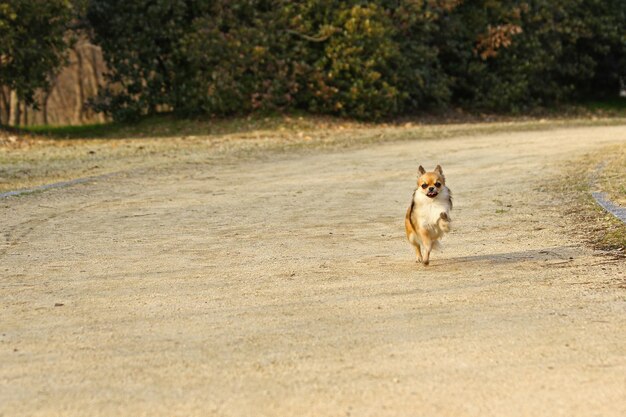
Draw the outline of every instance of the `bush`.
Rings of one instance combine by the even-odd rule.
[[[537,0],[525,2],[485,2],[460,5],[444,30],[449,36],[442,45],[444,70],[454,78],[454,100],[468,107],[505,111],[520,111],[539,106],[546,106],[594,96],[616,96],[619,90],[619,78],[624,76],[625,41],[622,29],[626,23],[626,3],[618,1],[548,0]]]
[[[209,15],[199,17],[193,21],[192,29],[181,41],[182,50],[189,60],[189,65],[192,72],[185,101],[180,108],[185,114],[192,114],[197,112],[215,114],[230,114],[262,109],[266,110],[292,106],[294,99],[293,95],[297,90],[296,72],[297,60],[295,51],[289,52],[289,35],[281,29],[277,13],[271,11],[270,4],[252,0],[246,1],[216,3]]]
[[[311,69],[303,86],[304,95],[303,100],[305,107],[315,112],[332,113],[360,118],[376,119],[385,116],[397,114],[403,106],[404,95],[398,89],[398,75],[394,70],[401,58],[399,47],[393,39],[394,29],[388,14],[377,5],[351,5],[347,2],[328,2],[327,8],[333,12],[318,21],[312,20],[318,29],[318,34],[308,42],[318,42],[323,40],[323,47],[316,53],[309,54],[309,62],[304,63]],[[306,30],[306,26],[297,31]]]
[[[197,2],[182,0],[138,0],[134,1],[118,0],[106,0],[104,1],[90,1],[87,8],[87,18],[93,30],[93,41],[101,46],[109,69],[108,86],[96,102],[96,109],[112,114],[117,119],[128,119],[143,114],[178,108],[181,98],[180,90],[185,88],[189,73],[188,61],[180,46],[180,39],[189,31],[195,15],[204,12],[204,2]]]
[[[526,1],[396,0],[360,1],[319,0],[289,1],[237,0],[137,0],[132,2],[117,0],[90,0],[87,15],[93,28],[94,40],[102,46],[110,70],[109,87],[99,99],[98,106],[119,119],[166,110],[186,115],[203,114],[227,115],[262,110],[295,109],[367,119],[377,119],[437,106],[460,105],[492,110],[519,111],[599,94],[616,95],[625,72],[625,49],[626,3],[619,0],[530,0]]]

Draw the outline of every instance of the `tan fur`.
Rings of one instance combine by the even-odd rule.
[[[418,169],[419,176],[416,189],[413,194],[413,198],[405,216],[405,230],[407,238],[415,249],[417,261],[428,266],[432,249],[438,244],[438,240],[446,233],[450,231],[450,219],[449,212],[452,208],[452,203],[450,191],[445,185],[445,177],[441,168],[438,164],[433,172],[426,172],[422,165]]]

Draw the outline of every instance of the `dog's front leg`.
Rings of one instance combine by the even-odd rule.
[[[420,230],[420,235],[422,243],[423,251],[422,255],[423,255],[422,263],[426,266],[429,265],[429,259],[432,248],[432,241],[430,236],[428,232],[424,230]]]
[[[415,245],[416,259],[418,263],[422,263],[423,259],[422,260],[422,255],[421,248],[419,244],[417,244]]]
[[[451,222],[450,218],[448,214],[444,212],[442,212],[441,214],[440,212],[440,217],[437,222],[439,227],[442,231],[446,233],[450,231],[450,222]]]

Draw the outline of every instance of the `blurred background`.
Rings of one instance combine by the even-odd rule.
[[[2,0],[0,10],[0,124],[12,126],[87,124],[112,120],[127,121],[155,113],[172,113],[181,117],[220,116],[268,112],[297,111],[371,120],[455,109],[471,111],[519,114],[590,102],[623,103],[626,77],[626,0],[535,0],[521,1],[403,0],[353,1],[319,0],[289,1],[238,0]]]

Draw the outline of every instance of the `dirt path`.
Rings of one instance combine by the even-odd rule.
[[[626,140],[626,126],[506,134],[389,144],[364,149],[248,162],[188,164],[156,173],[149,170],[38,194],[1,200],[0,298],[0,416],[498,416],[626,416],[626,291],[616,284],[626,275],[626,263],[595,252],[569,234],[559,208],[546,190],[564,162],[606,144]],[[454,232],[444,240],[444,251],[435,253],[430,268],[418,267],[403,234],[402,222],[418,162],[430,167],[441,162],[455,197]]]

